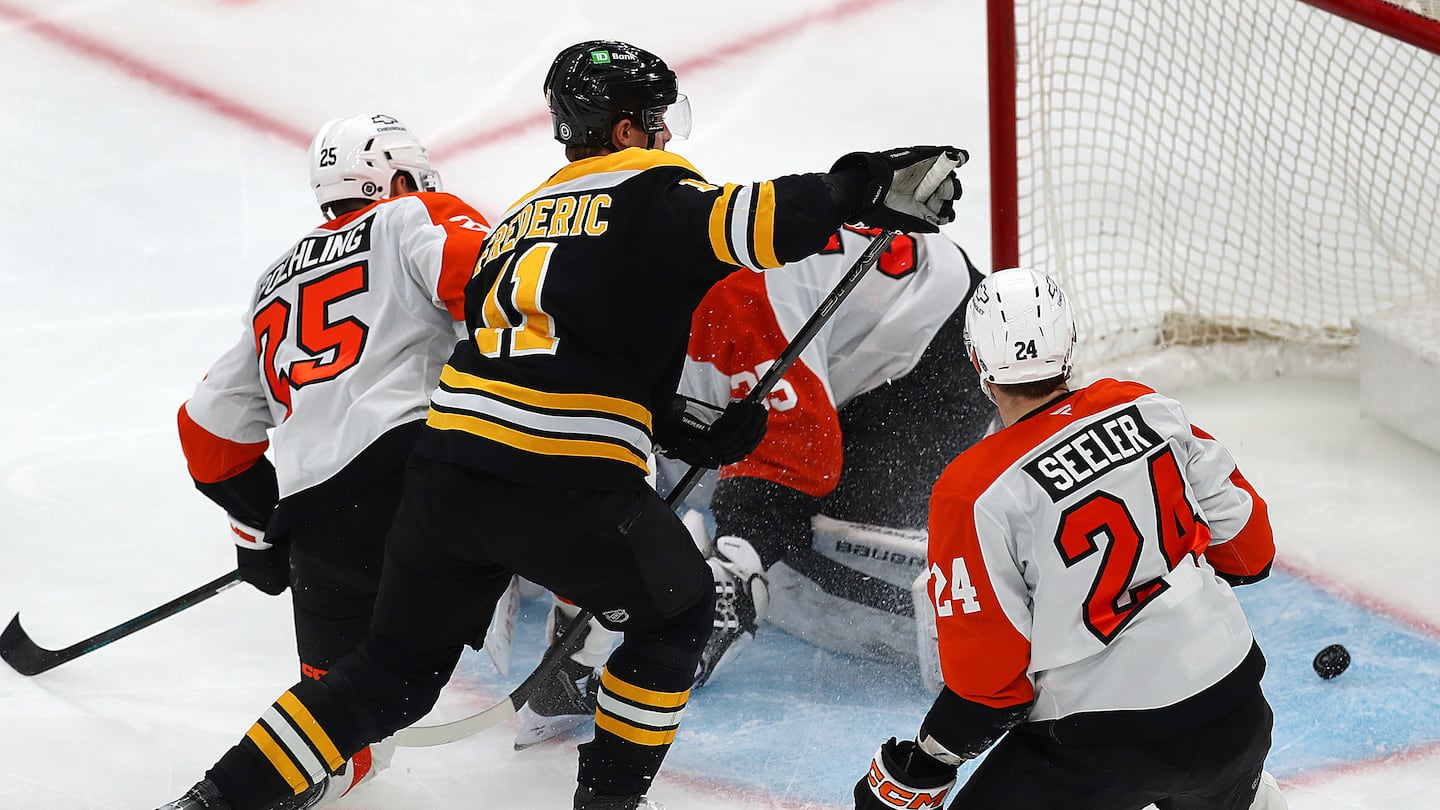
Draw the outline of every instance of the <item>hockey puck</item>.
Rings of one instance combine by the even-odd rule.
[[[1316,673],[1320,678],[1328,680],[1336,677],[1346,671],[1351,661],[1351,657],[1347,649],[1342,644],[1333,644],[1321,650],[1315,657],[1313,661],[1313,667]]]

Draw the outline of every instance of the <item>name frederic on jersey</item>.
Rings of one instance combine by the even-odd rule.
[[[368,251],[370,247],[370,228],[373,218],[366,218],[343,230],[332,233],[305,238],[295,245],[290,256],[276,264],[267,274],[260,285],[257,300],[268,295],[295,275],[313,268],[330,264],[355,254]]]
[[[1144,456],[1151,449],[1163,443],[1160,435],[1143,420],[1137,406],[1131,405],[1085,427],[1078,433],[1023,465],[1025,472],[1045,489],[1052,501],[1057,502],[1087,481]]]
[[[531,201],[495,228],[487,239],[479,261],[484,264],[515,248],[520,240],[550,239],[582,236],[587,237],[602,236],[609,228],[607,213],[613,201],[608,193],[578,195],[568,194],[555,197],[546,197]]]

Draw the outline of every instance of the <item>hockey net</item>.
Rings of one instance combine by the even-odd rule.
[[[1440,0],[1224,0],[1214,3],[1050,2],[1043,0],[989,0],[994,268],[1025,264],[1056,275],[1077,305],[1079,369],[1112,368],[1166,347],[1199,347],[1198,357],[1214,356],[1227,344],[1269,345],[1258,354],[1266,366],[1297,347],[1322,364],[1357,341],[1354,318],[1440,291],[1440,63]]]

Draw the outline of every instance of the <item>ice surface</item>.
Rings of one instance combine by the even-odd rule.
[[[0,528],[0,620],[19,610],[37,643],[59,648],[134,616],[224,572],[234,563],[220,514],[191,487],[175,437],[174,412],[215,356],[233,341],[248,288],[262,267],[318,219],[305,182],[304,143],[324,119],[374,108],[399,116],[430,142],[448,187],[493,216],[561,164],[539,104],[542,73],[558,48],[584,38],[621,37],[664,54],[677,68],[696,113],[696,134],[676,147],[712,179],[740,181],[824,168],[848,150],[951,141],[972,151],[957,223],[948,231],[982,267],[989,266],[983,64],[983,5],[977,0],[742,0],[720,4],[489,3],[236,0],[0,0],[0,136],[10,188],[0,220]],[[1249,477],[1271,500],[1281,548],[1279,573],[1244,594],[1272,663],[1267,682],[1278,712],[1274,766],[1296,810],[1433,808],[1440,783],[1440,703],[1432,687],[1440,661],[1440,548],[1427,533],[1440,522],[1440,457],[1359,416],[1354,381],[1320,379],[1220,385],[1185,395],[1195,420],[1228,443]],[[287,603],[240,587],[81,659],[29,679],[0,667],[0,808],[151,808],[185,790],[295,676]],[[908,670],[834,656],[767,628],[744,660],[697,694],[654,795],[675,810],[709,807],[838,808],[883,736],[912,734],[928,700]],[[573,740],[513,753],[507,726],[447,747],[398,752],[392,771],[341,806],[351,808],[568,807],[574,772]],[[478,654],[465,660],[437,712],[451,718],[497,701],[506,687]],[[1342,677],[1322,683],[1309,670],[1310,656],[1331,641],[1346,643],[1356,660]],[[527,602],[513,678],[539,654],[539,609]]]

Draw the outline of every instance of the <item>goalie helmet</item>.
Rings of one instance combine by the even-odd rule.
[[[1028,268],[1011,268],[997,271],[977,284],[969,303],[964,330],[966,349],[987,391],[990,384],[1006,385],[1038,381],[1069,376],[1076,337],[1076,327],[1067,296],[1050,276]]]
[[[397,172],[407,173],[420,191],[441,191],[440,175],[430,165],[427,151],[413,133],[393,117],[382,114],[363,114],[345,118],[332,119],[322,127],[312,142],[309,153],[311,182],[317,201],[323,210],[338,200],[349,199],[383,200],[389,196],[391,181]]]
[[[624,42],[596,40],[579,43],[566,48],[556,57],[545,78],[544,90],[551,113],[555,139],[568,146],[586,146],[611,147],[611,132],[616,121],[622,118],[631,120],[650,136],[652,146],[656,134],[668,128],[675,137],[684,138],[689,134],[689,108],[687,99],[679,93],[676,75],[659,56]]]

